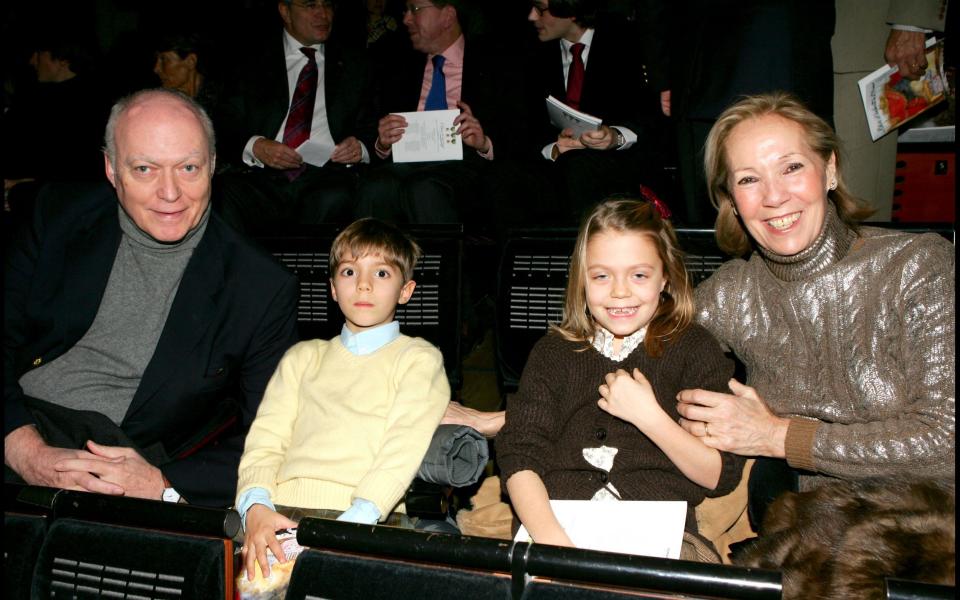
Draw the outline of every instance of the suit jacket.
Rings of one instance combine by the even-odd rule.
[[[585,70],[579,110],[600,118],[607,125],[622,125],[637,133],[639,145],[649,144],[657,139],[665,123],[660,107],[659,93],[650,82],[647,73],[650,57],[645,56],[636,39],[636,34],[627,23],[601,22],[595,29]],[[539,154],[544,145],[556,141],[559,130],[550,123],[544,101],[549,94],[562,101],[566,96],[560,39],[538,44],[531,59],[531,67],[527,72],[535,75],[536,84],[529,89],[528,108],[538,124],[538,132],[534,151]]]
[[[893,23],[940,31],[945,29],[946,0],[836,0],[836,31],[832,41],[834,73],[871,72],[881,66],[886,42]],[[852,90],[842,90],[849,95]]]
[[[297,280],[294,276],[211,214],[205,233],[187,265],[158,343],[120,427],[140,449],[160,445],[173,460],[161,466],[163,473],[190,503],[229,507],[234,497],[238,465],[246,432],[255,415],[267,383],[284,351],[296,341]],[[74,346],[91,326],[102,298],[121,237],[115,191],[105,184],[50,187],[41,195],[33,227],[7,249],[4,279],[4,433],[35,421],[23,403],[26,399],[18,380],[25,371],[55,359]],[[238,411],[238,425],[232,432],[184,457],[227,401]]]
[[[829,121],[833,111],[831,40],[834,31],[835,13],[833,0],[812,0],[808,2],[794,2],[790,0],[687,0],[674,3],[675,43],[671,53],[673,80],[672,113],[675,117],[706,120],[713,120],[740,96],[780,90],[794,93],[816,113]]]
[[[251,136],[260,135],[271,139],[276,136],[289,110],[290,101],[283,37],[280,33],[260,51],[252,53],[253,61],[240,67],[225,91],[217,126],[223,143],[218,144],[219,158],[241,166],[242,151]],[[373,90],[368,60],[361,50],[344,45],[332,39],[324,45],[324,64],[317,94],[324,93],[328,122],[333,140],[337,143],[350,136],[356,136],[373,153],[373,144],[376,138],[376,115],[372,106]]]
[[[496,159],[515,155],[516,144],[511,143],[523,126],[519,106],[523,91],[519,69],[513,65],[518,61],[507,56],[494,41],[478,36],[465,39],[461,100],[468,104],[483,128],[485,135],[492,140]],[[392,112],[416,112],[419,101],[427,55],[414,49],[408,39],[389,68],[382,69],[377,94],[378,119]],[[474,150],[464,147],[465,160],[483,160]]]

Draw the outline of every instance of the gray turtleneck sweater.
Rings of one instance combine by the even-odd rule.
[[[209,205],[199,224],[177,243],[159,242],[140,229],[122,209],[118,209],[122,236],[103,297],[92,325],[75,346],[54,361],[25,373],[19,382],[26,394],[72,409],[98,411],[119,425],[123,419],[156,347],[188,261],[202,238],[209,218]]]
[[[786,439],[786,458],[791,466],[820,474],[850,479],[901,474],[942,478],[954,476],[955,437],[955,354],[954,247],[936,234],[915,235],[864,226],[858,235],[839,220],[831,202],[823,231],[809,248],[791,258],[763,252],[725,263],[714,275],[696,288],[697,320],[735,353],[747,367],[747,381],[779,416],[792,417]],[[801,490],[816,486],[817,475],[801,476]]]

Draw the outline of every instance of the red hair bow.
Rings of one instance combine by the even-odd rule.
[[[646,186],[641,184],[639,187],[640,195],[654,206],[662,219],[666,219],[670,218],[672,213],[667,206],[653,191],[653,190]]]

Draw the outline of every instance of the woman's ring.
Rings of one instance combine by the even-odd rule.
[[[709,423],[705,422],[705,435],[706,437],[710,437],[709,430]]]

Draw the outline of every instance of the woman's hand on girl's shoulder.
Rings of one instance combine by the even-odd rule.
[[[754,388],[732,379],[728,382],[731,394],[698,389],[694,390],[682,390],[677,397],[677,410],[681,416],[680,425],[691,434],[698,437],[709,447],[746,456],[765,456],[783,459],[785,455],[785,438],[790,419],[778,417]]]
[[[599,386],[598,390],[601,397],[598,401],[598,406],[610,414],[633,424],[642,430],[651,425],[655,417],[665,414],[657,402],[652,386],[640,370],[635,368],[632,376],[622,369],[616,371],[605,376],[605,383]]]

